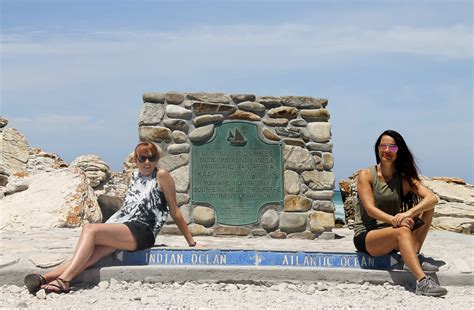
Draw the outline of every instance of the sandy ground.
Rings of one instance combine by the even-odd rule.
[[[113,279],[109,282],[104,281],[93,287],[75,287],[70,294],[46,294],[42,291],[38,292],[37,296],[29,294],[25,287],[20,287],[12,285],[1,287],[0,296],[0,308],[87,309],[93,308],[128,309],[273,309],[458,309],[469,309],[474,303],[474,287],[458,286],[447,287],[448,295],[440,298],[419,296],[415,295],[412,288],[391,285],[387,282],[383,285],[361,284],[313,283],[246,284],[185,282],[181,283],[163,283],[119,282]]]

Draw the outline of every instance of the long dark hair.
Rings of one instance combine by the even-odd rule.
[[[420,181],[418,172],[419,170],[414,158],[405,141],[403,137],[397,132],[393,130],[385,130],[378,138],[376,142],[374,147],[377,165],[380,163],[380,159],[378,149],[382,136],[386,135],[392,137],[395,141],[396,145],[398,146],[397,157],[395,161],[395,168],[398,173],[409,183],[411,187],[415,187],[414,180]],[[411,208],[421,200],[417,195],[412,192],[410,192],[403,196],[403,186],[401,189],[402,204],[401,208],[403,212]]]

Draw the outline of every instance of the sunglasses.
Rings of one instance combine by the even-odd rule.
[[[150,162],[155,162],[157,160],[157,156],[155,155],[147,156],[137,155],[137,158],[138,162],[143,163],[147,160]]]
[[[378,147],[379,150],[386,150],[388,147],[388,151],[392,153],[396,153],[398,150],[398,146],[393,144],[380,144]]]

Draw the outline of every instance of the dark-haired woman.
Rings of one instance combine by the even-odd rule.
[[[431,296],[442,296],[448,292],[422,270],[425,265],[418,255],[428,232],[433,216],[437,198],[431,191],[421,184],[416,165],[414,159],[403,138],[398,132],[391,130],[386,130],[378,138],[375,144],[376,165],[360,171],[358,178],[358,192],[359,198],[355,208],[355,222],[354,243],[358,251],[374,256],[385,255],[399,250],[405,264],[415,277],[417,281],[416,288],[416,294]]]
[[[170,214],[186,239],[189,246],[197,246],[177,205],[174,180],[166,170],[156,168],[159,157],[159,151],[153,143],[145,142],[137,145],[134,152],[134,159],[138,169],[133,174],[125,199],[123,207],[114,214],[105,224],[88,224],[84,225],[72,259],[68,261],[42,276],[38,274],[30,274],[25,277],[25,284],[30,292],[34,293],[43,287],[47,292],[66,293],[70,291],[70,283],[78,274],[104,257],[117,250],[135,251],[153,247],[156,236]]]

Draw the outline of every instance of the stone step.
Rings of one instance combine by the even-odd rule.
[[[363,253],[355,252],[316,252],[294,251],[230,250],[210,249],[159,249],[153,248],[145,250],[133,252],[120,251],[116,253],[115,262],[119,265],[170,265],[174,266],[178,265],[189,266],[261,266],[305,268],[344,268],[361,269],[384,270],[392,270],[400,265],[399,260],[400,256],[396,254],[377,257],[373,257]]]

